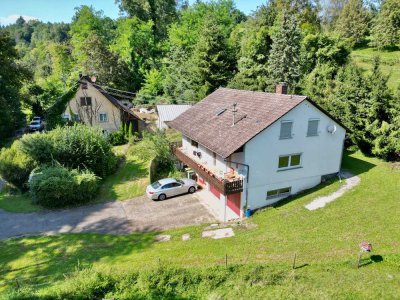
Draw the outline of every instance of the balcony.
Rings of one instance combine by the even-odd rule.
[[[235,174],[229,173],[222,176],[216,174],[216,172],[208,168],[197,159],[193,155],[193,159],[180,148],[181,144],[176,143],[172,145],[172,150],[175,156],[184,164],[191,168],[205,180],[215,187],[218,191],[225,195],[237,193],[243,191],[243,179],[239,178]]]

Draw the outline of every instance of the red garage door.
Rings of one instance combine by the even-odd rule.
[[[239,216],[240,214],[240,207],[241,197],[241,193],[236,193],[227,196],[227,206]]]
[[[213,185],[209,184],[210,190],[211,193],[215,195],[219,200],[220,198],[220,193]]]

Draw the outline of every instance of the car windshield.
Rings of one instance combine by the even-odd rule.
[[[39,125],[39,122],[35,121],[30,123],[32,124],[30,125]]]
[[[157,181],[151,184],[152,188],[157,189],[162,185]]]

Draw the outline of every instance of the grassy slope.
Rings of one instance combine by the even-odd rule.
[[[199,238],[203,227],[191,227],[167,232],[172,235],[172,241],[165,243],[153,243],[154,233],[136,234],[128,236],[115,236],[88,234],[38,237],[10,240],[0,243],[0,268],[5,281],[25,277],[33,281],[44,282],[62,277],[61,273],[73,271],[79,259],[81,266],[111,266],[120,270],[145,269],[158,266],[159,260],[170,266],[190,267],[194,270],[224,264],[224,254],[228,255],[230,264],[252,265],[257,264],[269,266],[276,272],[283,272],[288,279],[280,285],[254,287],[251,291],[257,296],[276,295],[303,298],[323,298],[336,296],[365,298],[380,297],[393,298],[400,293],[400,261],[398,232],[400,232],[400,202],[398,198],[400,191],[400,171],[391,169],[390,165],[376,159],[365,158],[359,152],[344,156],[344,166],[361,176],[361,184],[334,202],[319,210],[311,212],[305,209],[303,205],[320,195],[325,195],[338,188],[340,182],[335,182],[327,186],[315,189],[279,207],[268,209],[255,215],[250,220],[258,226],[252,229],[240,228],[235,229],[236,236],[230,239],[212,240]],[[369,240],[374,246],[374,260],[383,262],[372,263],[356,270],[354,265],[358,252],[358,244],[363,240]],[[297,270],[295,278],[289,272],[294,252],[298,255],[297,264],[306,266]],[[229,286],[220,285],[220,293],[227,295],[239,295],[239,291]],[[185,242],[181,241],[180,236],[184,233],[192,233],[192,240]],[[237,277],[238,284],[245,279]],[[51,276],[43,278],[35,276]]]
[[[150,161],[144,161],[135,156],[134,146],[130,149],[125,146],[120,146],[115,148],[115,151],[120,154],[125,154],[125,160],[116,173],[109,176],[102,184],[97,202],[103,202],[112,200],[120,201],[143,195],[145,192],[146,187],[149,183],[149,167]]]
[[[400,83],[400,51],[381,51],[371,48],[367,48],[363,49],[352,51],[351,57],[353,58],[357,65],[369,72],[372,68],[374,56],[379,56],[381,60],[381,66],[382,70],[386,75],[390,75],[388,85],[393,89],[397,88]]]

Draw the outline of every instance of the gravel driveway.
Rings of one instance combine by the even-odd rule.
[[[161,201],[156,201],[150,200],[145,196],[126,201],[118,202],[112,202],[81,207],[71,209],[40,212],[36,213],[11,213],[0,210],[0,239],[24,235],[65,233],[69,232],[76,233],[84,232],[118,234],[128,234],[134,231],[160,231],[162,230],[206,223],[210,223],[216,221],[213,217],[203,205],[199,201],[196,194],[188,194]]]

